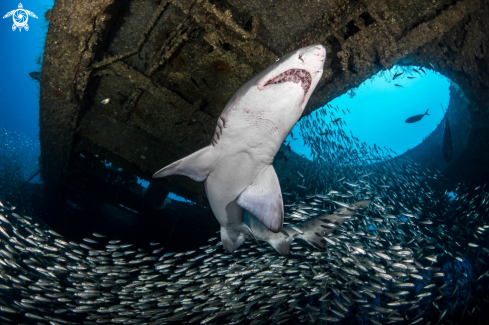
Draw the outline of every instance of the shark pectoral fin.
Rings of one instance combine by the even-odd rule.
[[[275,233],[279,232],[282,227],[284,216],[283,204],[280,186],[276,173],[272,165],[270,165],[258,176],[256,180],[243,191],[238,198],[237,202],[239,206],[253,214],[266,228]]]
[[[244,243],[245,239],[244,237],[239,230],[221,227],[221,239],[224,247],[228,253],[232,253],[240,246]]]
[[[211,167],[215,160],[214,151],[212,146],[208,146],[200,150],[169,165],[161,169],[154,174],[152,178],[159,178],[168,176],[173,175],[183,175],[188,177],[196,181],[204,181],[207,177],[211,168]]]

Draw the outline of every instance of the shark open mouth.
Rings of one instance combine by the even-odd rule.
[[[302,82],[301,86],[304,90],[306,95],[311,85],[311,77],[309,73],[305,70],[299,69],[290,69],[269,80],[265,85],[275,84],[290,81],[296,83]]]

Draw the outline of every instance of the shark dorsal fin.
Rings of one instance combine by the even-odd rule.
[[[188,177],[196,181],[203,181],[206,179],[215,160],[214,151],[212,146],[208,146],[200,150],[169,165],[161,169],[154,174],[152,178],[156,178],[165,177],[171,175],[183,175]]]
[[[284,216],[283,204],[280,186],[276,173],[272,165],[269,165],[240,195],[237,201],[238,205],[252,214],[268,229],[273,232],[279,232],[282,227]]]

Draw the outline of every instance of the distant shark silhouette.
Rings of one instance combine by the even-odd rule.
[[[197,181],[205,181],[205,188],[212,210],[221,226],[221,239],[226,250],[232,253],[247,239],[254,235],[243,219],[244,209],[248,211],[255,217],[270,231],[276,233],[282,229],[284,214],[281,190],[277,176],[272,164],[274,157],[284,140],[300,117],[313,91],[322,75],[326,51],[323,45],[312,45],[295,51],[282,57],[241,86],[227,104],[218,120],[216,128],[210,145],[165,167],[154,174],[154,178],[176,175],[185,175]]]
[[[446,113],[445,115],[445,123],[443,131],[442,152],[446,162],[448,164],[450,163],[452,158],[453,150],[451,131],[448,119]]]

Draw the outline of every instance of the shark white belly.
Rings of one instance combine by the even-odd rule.
[[[152,177],[163,177],[176,174],[188,176],[197,181],[205,181],[205,188],[212,209],[221,226],[221,238],[227,251],[232,252],[242,244],[246,238],[252,238],[252,232],[243,220],[244,208],[254,216],[269,230],[275,233],[281,231],[283,220],[283,206],[280,185],[272,164],[274,157],[287,135],[300,117],[311,94],[320,79],[326,54],[325,48],[321,45],[312,45],[288,54],[277,61],[244,84],[229,101],[219,119],[210,145],[182,159],[167,166],[155,173]]]

